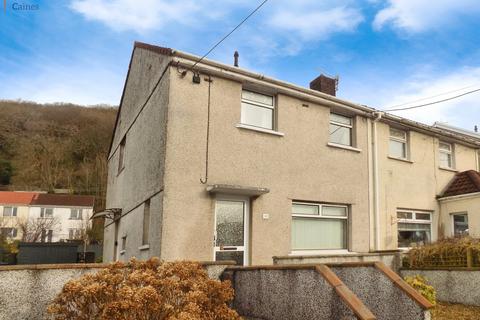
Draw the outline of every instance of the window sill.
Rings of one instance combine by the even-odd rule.
[[[284,133],[268,129],[261,128],[240,123],[236,125],[237,128],[250,130],[273,135],[280,136],[284,136]]]
[[[323,250],[294,250],[287,255],[290,256],[310,256],[327,255],[348,254],[356,254],[353,252],[351,252],[346,249],[325,249]]]
[[[126,252],[126,250],[120,250],[119,254],[120,252],[120,255],[124,255]]]
[[[144,245],[140,246],[137,248],[141,251],[149,250],[149,244]]]
[[[356,152],[360,153],[362,150],[351,146],[343,145],[329,142],[328,144],[327,142],[327,146],[335,148],[339,148],[342,149]]]
[[[458,171],[458,170],[451,168],[443,167],[439,167],[440,171],[441,170],[457,173]]]
[[[406,159],[399,158],[390,156],[386,157],[389,159],[390,159],[404,162],[412,164],[414,163],[413,161]]]

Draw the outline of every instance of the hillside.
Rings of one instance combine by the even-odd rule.
[[[97,206],[103,206],[106,190],[107,168],[106,160],[117,109],[113,107],[85,107],[69,104],[38,104],[30,102],[16,101],[0,101],[0,185],[11,190],[41,190],[52,191],[56,189],[69,189],[78,194],[87,194],[96,196],[98,200]]]

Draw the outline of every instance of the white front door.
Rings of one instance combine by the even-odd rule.
[[[217,197],[215,207],[215,222],[214,245],[214,261],[231,260],[236,261],[238,265],[248,265],[248,222],[249,198]]]

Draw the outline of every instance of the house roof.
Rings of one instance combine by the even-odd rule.
[[[1,191],[0,194],[0,204],[18,204],[29,205],[32,201],[34,196],[39,193],[33,192],[19,192],[5,191]]]
[[[92,196],[76,195],[72,195],[50,194],[38,192],[28,192],[8,191],[0,192],[0,203],[3,204],[30,205],[39,206],[43,205],[50,206],[65,206],[70,207],[74,206],[83,207],[93,207],[95,198]]]
[[[460,195],[480,192],[480,173],[474,170],[470,170],[462,172],[456,174],[442,194],[440,198]]]
[[[135,41],[131,57],[126,80],[124,86],[118,110],[113,134],[111,140],[109,151],[109,159],[112,155],[113,144],[125,93],[127,83],[129,76],[135,49],[144,49],[158,54],[172,57],[170,65],[181,66],[189,68],[196,64],[196,71],[201,71],[204,66],[211,67],[220,70],[221,75],[226,76],[228,73],[240,75],[280,87],[286,88],[292,92],[296,92],[313,99],[321,99],[325,103],[327,102],[362,113],[367,116],[372,118],[376,118],[378,114],[382,114],[381,121],[397,124],[436,136],[446,137],[471,146],[480,147],[480,138],[475,136],[467,135],[441,127],[428,125],[387,113],[365,105],[352,102],[314,90],[276,79],[241,68],[221,63],[203,57],[199,63],[201,57],[170,48],[158,46]],[[177,58],[174,62],[172,58]],[[207,72],[212,72],[206,68]]]

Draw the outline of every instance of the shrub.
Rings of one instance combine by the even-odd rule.
[[[465,237],[459,238],[457,237],[440,240],[434,243],[412,248],[408,253],[408,258],[404,260],[404,266],[412,268],[419,267],[467,267],[467,251],[471,252],[473,258],[472,262],[474,266],[480,266],[480,239]]]
[[[404,280],[424,297],[434,305],[436,305],[436,292],[432,285],[428,285],[427,280],[423,277],[419,275],[414,275],[416,276],[407,276]]]
[[[76,280],[69,281],[48,308],[48,312],[52,315],[53,319],[66,320],[82,320],[86,319],[99,320],[154,320],[192,320],[201,319],[212,320],[241,319],[237,313],[228,307],[227,303],[233,299],[234,292],[228,281],[222,282],[210,279],[202,266],[194,262],[162,262],[155,258],[145,261],[138,261],[134,259],[125,264],[118,262],[95,274],[88,274]]]

